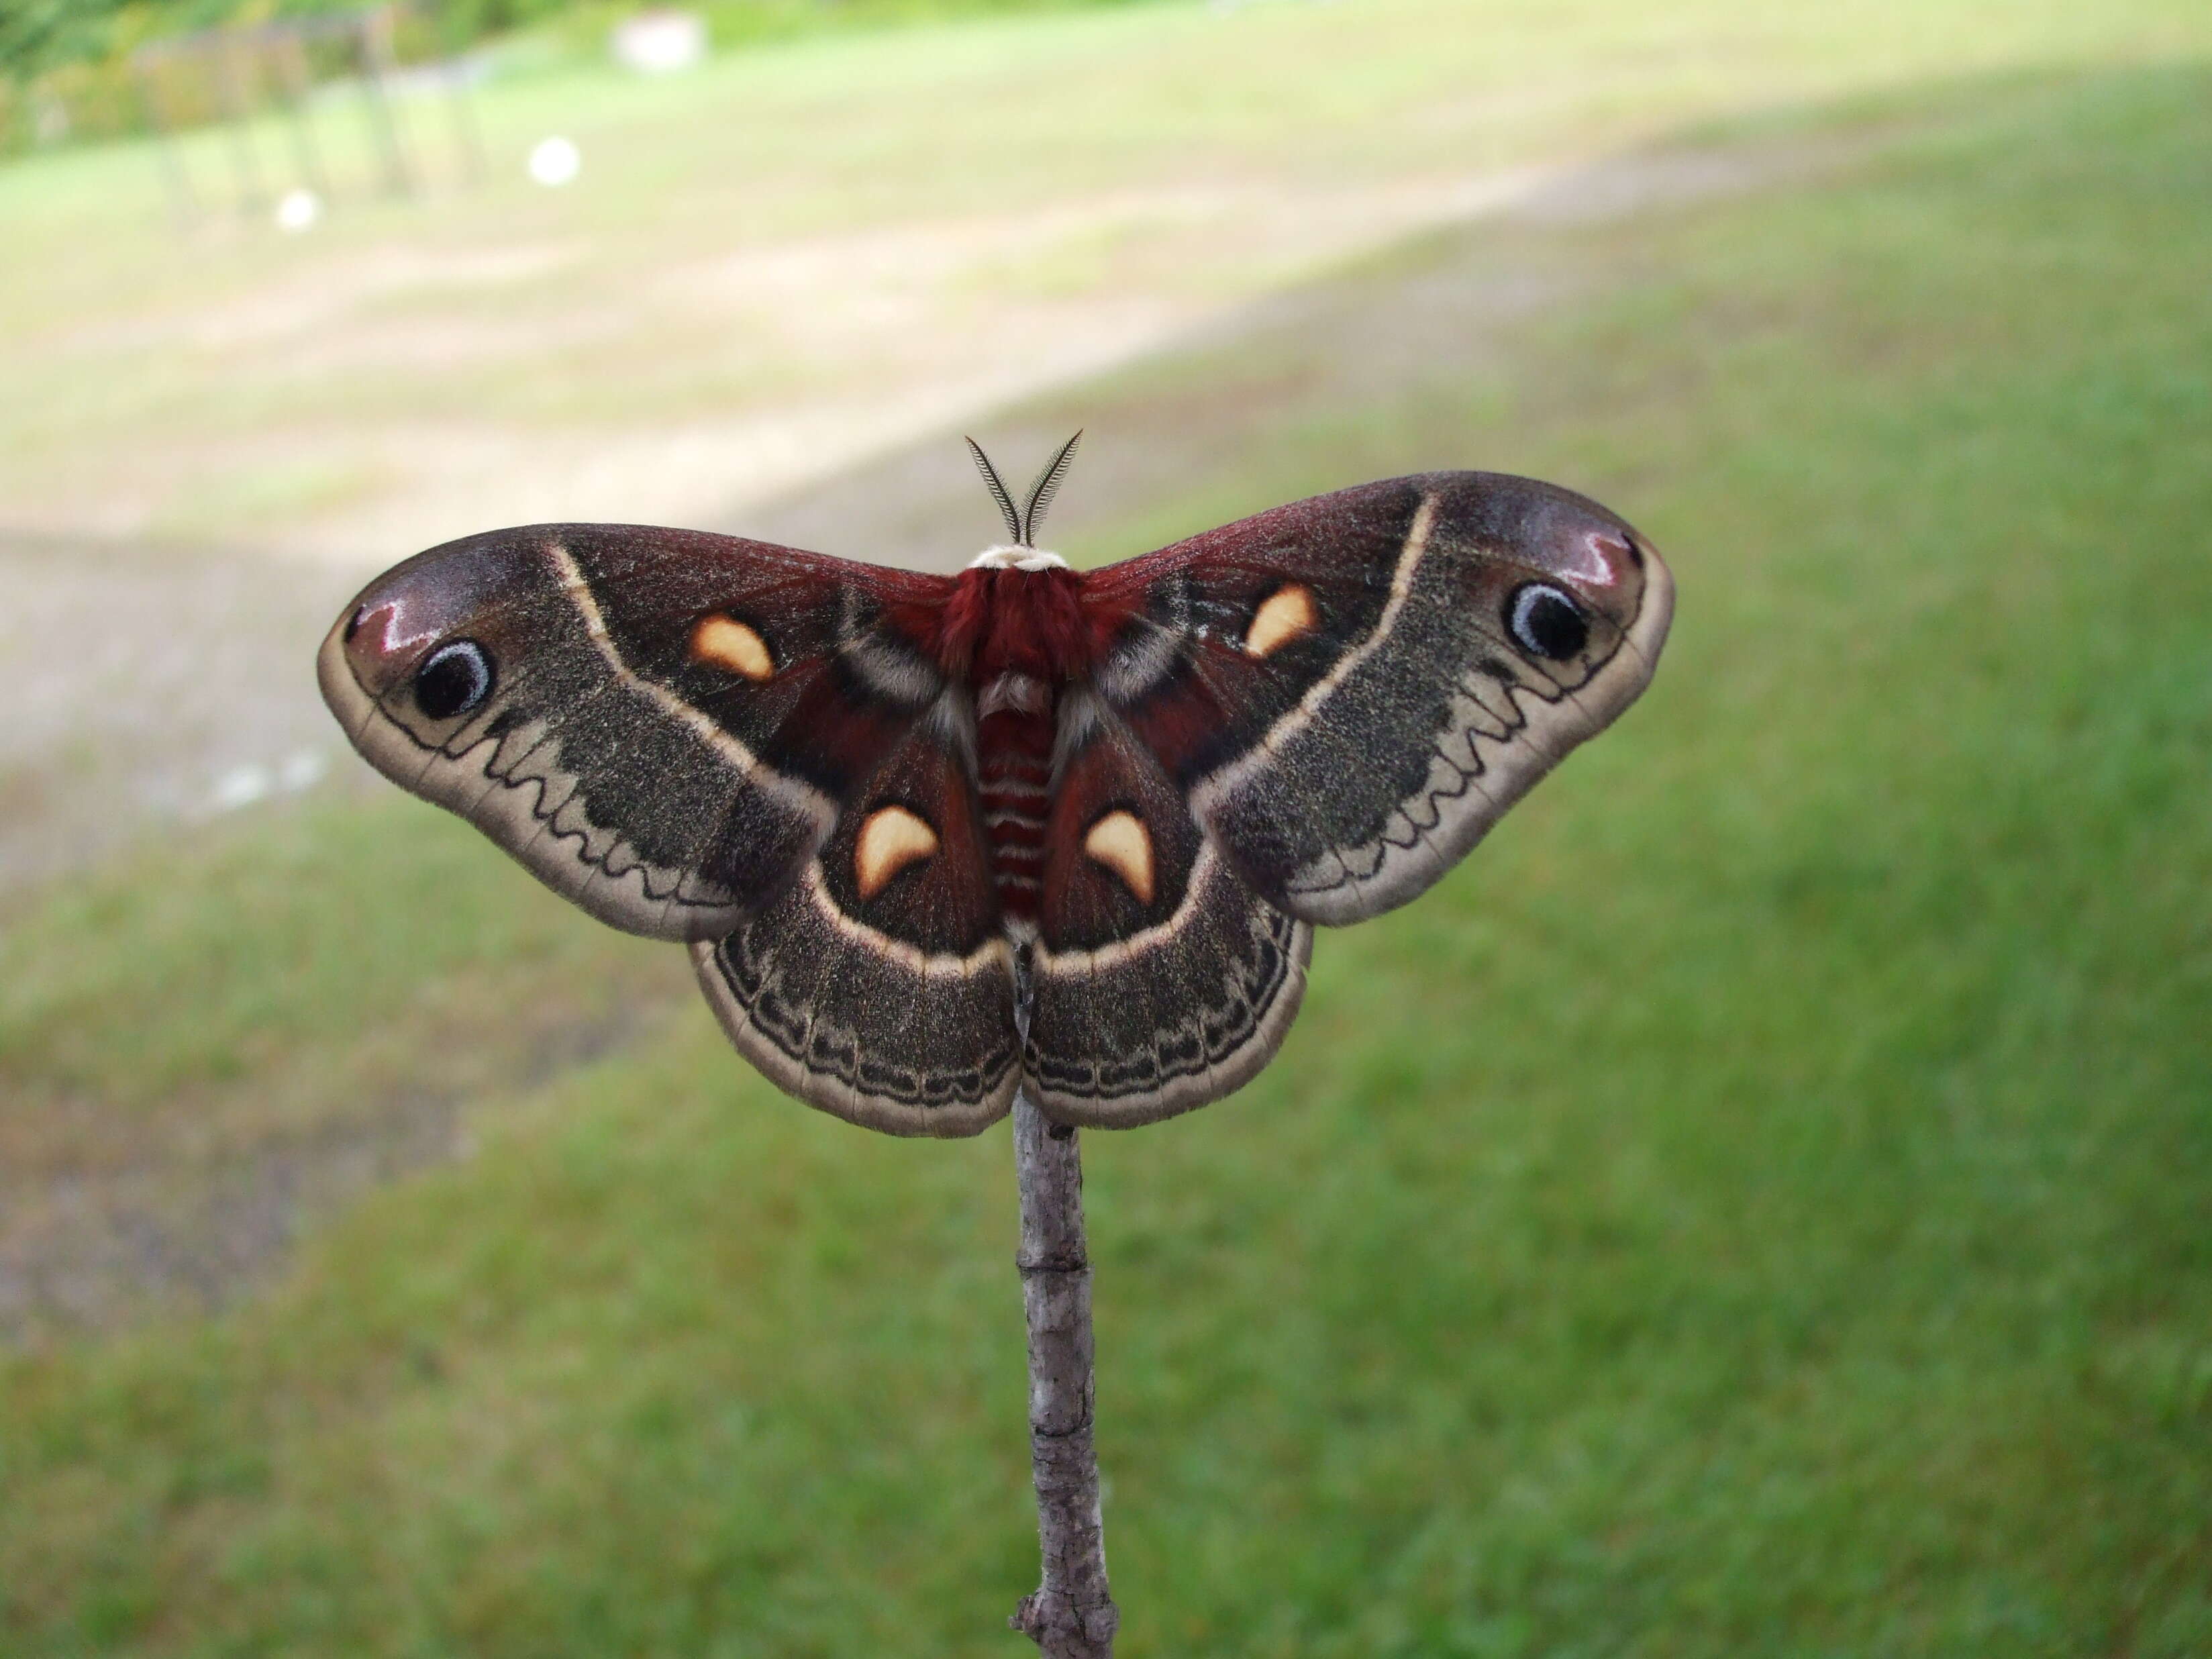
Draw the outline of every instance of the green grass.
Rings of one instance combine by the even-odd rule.
[[[2205,832],[2212,724],[2212,71],[2187,66],[1974,81],[1706,137],[1753,155],[1808,137],[1883,143],[1809,185],[1599,222],[1486,224],[1346,272],[1287,323],[1090,388],[1092,424],[1263,405],[1239,471],[1095,539],[1127,548],[1267,501],[1420,464],[1482,464],[1559,476],[1621,507],[1669,551],[1682,586],[1676,638],[1649,697],[1416,907],[1318,944],[1310,1000],[1279,1062],[1237,1099],[1158,1129],[1087,1139],[1111,1557],[1127,1655],[2199,1655],[2212,1648],[2212,840]],[[222,1317],[43,1343],[0,1360],[0,1626],[10,1653],[910,1655],[1017,1650],[996,1623],[1034,1577],[1006,1140],[896,1144],[805,1112],[744,1073],[691,1008],[621,1053],[482,1104],[477,1156],[380,1194],[311,1240],[281,1285]],[[116,1113],[197,1087],[216,1105],[370,1068],[426,1076],[557,986],[645,967],[431,812],[396,801],[354,817],[312,816],[19,913],[0,951],[0,1084],[15,1115],[68,1098]],[[1440,333],[1357,399],[1350,329],[1516,279],[1580,290],[1492,335]]]

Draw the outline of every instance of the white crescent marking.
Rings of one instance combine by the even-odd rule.
[[[1103,816],[1087,832],[1083,845],[1085,854],[1115,874],[1141,903],[1150,906],[1154,896],[1155,878],[1152,840],[1143,823],[1132,812],[1117,809]]]
[[[933,857],[940,847],[938,836],[927,822],[902,805],[892,805],[878,809],[865,821],[857,838],[854,858],[856,884],[862,899],[872,899],[899,872],[911,865]]]

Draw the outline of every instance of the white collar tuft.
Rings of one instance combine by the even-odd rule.
[[[997,544],[987,549],[970,562],[969,568],[1012,569],[1032,572],[1043,570],[1068,568],[1067,562],[1056,553],[1031,547]]]

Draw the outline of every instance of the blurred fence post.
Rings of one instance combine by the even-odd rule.
[[[212,35],[216,86],[228,130],[239,200],[246,213],[258,212],[266,200],[258,149],[252,128],[254,81],[248,78],[252,66],[248,44],[235,33],[225,32]]]
[[[481,183],[488,175],[489,168],[482,132],[469,92],[469,64],[458,52],[446,57],[445,77],[447,105],[458,150],[462,157],[467,179],[472,183]]]
[[[391,6],[382,4],[361,14],[356,24],[362,87],[372,125],[385,165],[386,185],[392,194],[408,194],[413,182],[396,115],[389,97],[387,77],[397,64],[394,12]]]
[[[292,136],[295,162],[307,185],[326,199],[331,193],[330,178],[324,167],[313,128],[313,74],[303,33],[298,28],[270,27],[263,30],[276,70],[276,81]]]
[[[1119,1613],[1109,1595],[1103,1550],[1102,1498],[1094,1435],[1095,1398],[1091,1282],[1082,1207],[1079,1145],[1073,1128],[1052,1125],[1024,1092],[1017,1093],[1012,1114],[1020,1207],[1020,1239],[1017,1263],[1022,1279],[1027,1330],[1030,1434],[1042,1567],[1040,1588],[1022,1601],[1009,1624],[1035,1639],[1044,1659],[1110,1659]]]
[[[198,218],[200,204],[185,164],[167,100],[163,79],[172,68],[167,52],[143,48],[131,58],[132,81],[137,94],[142,122],[154,135],[161,167],[179,226],[189,226]]]

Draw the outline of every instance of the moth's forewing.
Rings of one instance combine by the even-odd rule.
[[[1648,684],[1672,615],[1672,578],[1648,542],[1601,506],[1551,485],[1498,475],[1453,472],[1388,481],[1282,507],[1105,572],[1097,602],[1130,611],[1099,673],[1100,690],[1162,763],[1243,879],[1268,901],[1316,923],[1347,924],[1408,901],[1434,882],[1572,747],[1604,728]]]
[[[318,665],[325,697],[362,755],[393,781],[468,818],[554,889],[612,926],[678,940],[719,936],[737,926],[801,865],[834,817],[834,805],[817,789],[762,766],[757,752],[675,686],[669,665],[627,652],[611,629],[592,567],[604,561],[610,532],[600,526],[537,526],[467,538],[418,555],[368,586],[330,633]]]

